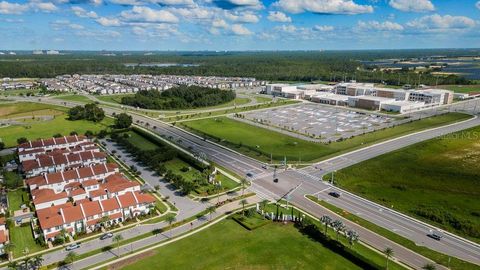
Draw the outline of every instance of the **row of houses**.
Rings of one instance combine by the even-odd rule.
[[[410,90],[400,89],[394,89],[377,87],[372,83],[362,83],[350,82],[348,83],[341,83],[334,85],[326,85],[322,84],[306,85],[271,84],[266,86],[266,92],[271,95],[294,99],[306,99],[315,102],[325,104],[358,108],[372,110],[381,110],[404,113],[420,110],[425,108],[447,104],[452,104],[454,96],[453,91],[438,89],[414,89]]]
[[[78,233],[89,233],[103,226],[113,225],[142,214],[149,214],[154,206],[156,199],[148,193],[142,193],[140,183],[131,181],[121,174],[117,165],[113,163],[107,163],[106,154],[100,151],[97,145],[85,136],[67,136],[59,138],[53,138],[31,141],[19,145],[17,150],[21,161],[21,168],[26,177],[25,182],[30,193],[38,222],[34,222],[41,232],[37,237],[43,237],[45,241],[52,241],[60,234],[65,232],[73,236]]]

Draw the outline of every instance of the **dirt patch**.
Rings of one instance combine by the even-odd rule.
[[[151,250],[132,257],[126,259],[119,262],[115,263],[112,264],[107,267],[108,270],[116,270],[121,269],[126,266],[130,265],[138,261],[154,255],[155,255],[156,252],[152,250]]]

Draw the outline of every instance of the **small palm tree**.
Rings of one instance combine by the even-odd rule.
[[[113,239],[113,242],[115,242],[117,246],[117,251],[118,255],[116,256],[120,256],[119,251],[119,247],[120,243],[123,239],[123,236],[121,234],[117,234],[113,237],[112,241]]]
[[[212,205],[213,206],[210,206],[206,209],[209,214],[209,218],[211,221],[212,214],[216,212],[216,207]]]
[[[337,241],[339,240],[339,236],[340,232],[344,231],[345,227],[345,226],[342,221],[337,219],[338,220],[336,220],[332,223],[332,227],[333,227],[336,233],[336,237]]]
[[[394,252],[392,248],[388,247],[384,250],[384,253],[386,257],[386,269],[388,270],[389,268],[389,264],[390,258],[394,256]]]
[[[7,265],[8,269],[17,270],[19,267],[19,265],[17,261],[12,261],[14,262],[9,262],[8,267]]]
[[[353,230],[349,230],[347,233],[347,238],[349,242],[350,246],[350,248],[352,248],[354,244],[355,243],[359,240],[359,236],[357,232]]]
[[[249,182],[246,178],[242,178],[240,181],[240,183],[242,187],[242,197],[244,194],[245,189]]]
[[[24,269],[28,269],[30,268],[30,264],[33,262],[31,258],[29,257],[27,257],[22,261]]]
[[[34,256],[33,259],[34,264],[36,268],[40,268],[42,265],[44,260],[42,256],[38,255],[36,256]]]
[[[265,209],[269,202],[268,200],[262,200],[260,204],[262,209],[265,211]]]
[[[73,251],[69,251],[71,252],[68,252],[64,260],[66,264],[72,264],[72,267],[75,260],[76,260],[78,256],[76,252]]]
[[[332,218],[329,216],[325,215],[320,218],[320,222],[324,224],[325,226],[325,230],[324,232],[326,237],[327,235],[328,226],[332,223]]]
[[[242,206],[242,215],[246,214],[245,213],[244,209],[246,204],[248,203],[246,199],[242,199],[240,202],[240,203]]]
[[[435,270],[436,268],[436,266],[434,264],[430,263],[427,264],[422,267],[423,270]]]
[[[167,217],[166,215],[166,220],[169,224],[170,228],[175,221],[176,221],[176,217],[173,215],[168,215]]]

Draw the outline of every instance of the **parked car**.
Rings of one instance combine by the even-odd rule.
[[[267,169],[267,165],[262,165],[263,170],[264,169]]]
[[[249,177],[253,177],[254,174],[251,172],[249,172],[245,174],[247,175],[245,176]]]
[[[74,243],[72,244],[71,244],[66,247],[66,251],[70,251],[80,248],[80,243]]]
[[[333,197],[338,198],[340,197],[340,193],[333,191],[331,192],[328,193],[328,194]]]
[[[278,180],[280,179],[276,178],[272,181],[275,183],[278,183]]]
[[[103,234],[100,238],[100,240],[103,240],[113,237],[113,234],[111,233],[107,233]]]

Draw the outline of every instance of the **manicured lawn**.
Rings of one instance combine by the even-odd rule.
[[[25,248],[29,249],[28,250],[29,254],[43,250],[43,248],[34,241],[32,229],[28,223],[26,226],[23,226],[10,228],[10,234],[11,242],[15,244],[13,252],[14,257],[19,257],[24,255]]]
[[[364,197],[421,219],[480,243],[480,139],[479,141],[480,127],[475,128],[417,144],[358,164],[340,171],[335,176],[338,185]]]
[[[335,142],[328,145],[306,141],[263,128],[258,127],[224,117],[204,119],[195,121],[183,122],[181,124],[201,134],[206,134],[221,140],[220,142],[238,151],[240,151],[250,156],[266,161],[270,159],[270,154],[272,154],[274,160],[283,160],[284,156],[290,161],[311,161],[317,159],[328,157],[329,155],[356,148],[375,142],[421,130],[434,127],[469,118],[471,116],[455,113],[450,113],[445,115],[424,119],[383,130],[359,136],[340,142]]]
[[[138,147],[143,150],[154,150],[158,148],[156,144],[148,140],[142,136],[137,133],[133,131],[130,131],[126,133],[130,136],[127,140],[133,143]]]
[[[17,104],[5,106],[0,106],[0,117],[4,116],[4,118],[17,117],[20,115],[44,115],[47,110],[54,118],[50,120],[37,119],[29,119],[24,121],[21,125],[17,125],[0,128],[0,137],[7,147],[11,147],[17,145],[16,140],[20,137],[25,137],[28,139],[33,140],[39,138],[47,138],[59,133],[63,135],[68,135],[70,132],[75,131],[79,134],[83,134],[88,130],[89,130],[95,133],[103,129],[108,129],[113,123],[113,119],[109,118],[105,118],[102,122],[96,123],[84,120],[72,121],[68,120],[64,110],[58,108],[60,107],[41,104],[27,103],[21,103]]]
[[[105,102],[121,104],[121,99],[124,97],[128,96],[132,96],[135,94],[117,94],[113,95],[107,95],[95,96],[100,100]]]
[[[480,92],[480,85],[476,84],[478,85],[443,85],[438,87],[438,88],[445,89],[460,93],[461,93]]]
[[[264,103],[272,101],[272,98],[268,97],[260,96],[256,96],[255,98],[258,103]]]
[[[14,210],[15,211],[20,210],[21,205],[25,203],[22,196],[25,194],[27,194],[28,193],[21,188],[20,188],[16,190],[7,191],[7,194],[9,206],[8,208],[12,213],[12,215]]]
[[[95,102],[93,101],[87,97],[86,97],[82,95],[68,95],[64,96],[59,96],[54,98],[63,100],[77,102],[87,103],[91,103]]]
[[[173,173],[181,175],[185,180],[192,181],[201,177],[201,172],[182,160],[177,158],[176,158],[169,161],[165,162],[165,166],[167,170],[171,170]],[[182,168],[189,168],[189,170],[185,172],[182,171]]]
[[[151,269],[153,265],[157,269],[361,269],[344,258],[298,232],[292,225],[270,224],[251,231],[247,230],[232,220],[224,220],[209,228],[194,235],[163,247],[156,249],[154,255],[127,266],[123,269]]]

